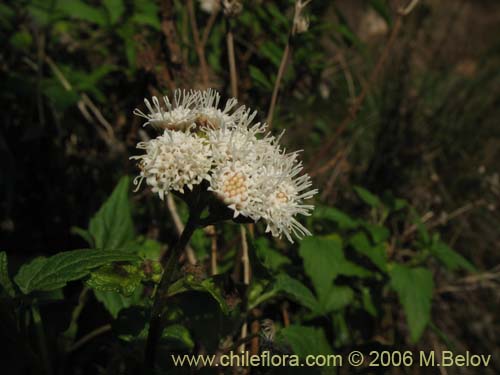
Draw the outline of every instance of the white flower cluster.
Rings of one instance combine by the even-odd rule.
[[[136,109],[134,113],[146,119],[145,125],[149,124],[164,133],[154,139],[139,143],[137,147],[146,151],[143,155],[131,157],[137,160],[141,171],[134,181],[137,186],[144,180],[161,199],[171,190],[181,193],[206,180],[209,184],[208,189],[234,212],[235,218],[241,215],[255,221],[262,220],[267,224],[266,230],[279,237],[283,234],[292,242],[292,233],[300,238],[311,233],[294,217],[298,214],[309,215],[314,206],[302,203],[316,194],[318,190],[311,190],[310,176],[301,173],[303,168],[297,153],[286,153],[279,145],[279,139],[265,133],[267,125],[253,122],[256,113],[243,106],[236,108],[237,99],[229,99],[223,108],[219,108],[220,96],[215,90],[209,89],[204,91],[176,91],[172,102],[168,97],[163,98],[163,106],[155,96],[151,101],[145,100],[148,114]]]

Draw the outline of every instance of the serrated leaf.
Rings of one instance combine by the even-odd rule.
[[[142,279],[145,277],[144,273],[140,267],[136,265],[121,265],[116,264],[112,265],[105,265],[91,272],[89,278],[86,282],[87,286],[95,290],[101,291],[116,292],[126,296],[130,296],[134,293],[136,289],[140,287]]]
[[[94,238],[96,249],[113,250],[121,249],[126,244],[134,238],[134,229],[132,220],[131,209],[129,198],[129,189],[130,179],[124,176],[118,183],[111,195],[101,207],[90,221],[89,226],[89,231]]]
[[[414,342],[418,341],[430,319],[431,305],[432,297],[434,286],[432,273],[428,270],[423,268],[411,268],[401,265],[394,265],[390,272],[390,285],[397,293],[406,315],[410,334],[411,341]]]
[[[6,292],[8,296],[13,297],[15,296],[15,290],[14,286],[11,281],[8,271],[8,261],[6,252],[2,251],[1,253],[0,251],[0,285],[5,292]]]
[[[383,272],[387,272],[387,255],[384,244],[372,245],[366,235],[361,232],[359,232],[350,238],[349,242],[354,249],[361,254],[367,257]]]
[[[430,252],[446,266],[449,270],[454,271],[461,268],[471,272],[477,272],[476,268],[466,259],[461,255],[447,245],[443,242],[438,240],[433,243],[430,248]]]
[[[353,188],[356,193],[361,200],[367,204],[372,207],[379,207],[383,204],[382,203],[379,198],[369,191],[359,186],[354,186]]]
[[[80,279],[88,275],[91,270],[113,262],[137,261],[140,259],[135,255],[118,251],[114,251],[88,250],[86,249],[63,252],[50,257],[40,257],[36,258],[28,264],[22,266],[14,279],[17,284],[23,293],[27,294],[33,291],[49,291],[61,288],[65,286],[67,282]]]

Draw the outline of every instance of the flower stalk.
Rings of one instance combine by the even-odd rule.
[[[194,199],[189,203],[189,217],[182,233],[175,244],[169,252],[168,257],[164,265],[164,270],[159,284],[156,290],[149,326],[144,359],[144,367],[151,372],[154,370],[157,349],[165,324],[164,318],[164,313],[167,306],[168,295],[168,291],[170,287],[175,280],[176,274],[178,273],[180,264],[178,260],[181,254],[187,245],[194,232],[200,225],[200,216],[206,206],[206,192],[204,195],[203,189],[196,189],[192,194]]]

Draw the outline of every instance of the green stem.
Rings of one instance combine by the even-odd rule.
[[[35,327],[39,346],[40,353],[44,369],[45,374],[50,375],[52,374],[52,370],[48,352],[47,348],[47,344],[44,327],[43,328],[43,323],[39,309],[37,304],[35,302],[31,308],[33,318],[33,322]]]
[[[156,356],[157,347],[160,340],[164,325],[162,318],[166,305],[169,288],[173,282],[179,266],[178,258],[188,243],[198,225],[199,220],[202,208],[191,209],[190,216],[180,237],[174,247],[170,250],[168,258],[165,265],[162,277],[156,292],[149,328],[145,351],[144,365],[147,370],[152,373],[154,369]]]

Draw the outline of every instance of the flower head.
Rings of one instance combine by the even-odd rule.
[[[232,127],[236,125],[244,114],[246,107],[242,106],[235,111],[234,109],[238,102],[236,98],[232,98],[227,101],[223,109],[219,109],[220,95],[216,90],[208,89],[200,93],[195,110],[196,114],[196,124],[202,128],[217,129],[225,127]]]
[[[200,91],[175,90],[174,95],[174,100],[172,103],[167,96],[163,97],[165,107],[162,106],[157,97],[152,97],[152,105],[149,100],[145,99],[144,102],[149,111],[147,115],[137,108],[133,111],[135,115],[145,118],[147,121],[144,125],[150,124],[157,129],[181,130],[185,130],[192,126],[196,119],[196,112],[192,109],[199,103],[200,97]]]
[[[151,102],[144,100],[150,113],[146,114],[136,109],[134,113],[147,119],[146,123],[163,130],[163,134],[154,139],[139,143],[137,148],[145,150],[145,154],[131,157],[139,161],[140,173],[134,182],[138,185],[144,180],[161,199],[170,191],[176,191],[182,194],[205,180],[209,182],[206,194],[210,192],[231,210],[234,218],[241,215],[254,221],[263,220],[266,225],[266,231],[277,237],[284,235],[292,242],[292,235],[300,237],[311,234],[297,219],[297,215],[309,215],[314,206],[303,203],[316,194],[318,190],[312,190],[309,176],[302,173],[303,166],[298,160],[298,152],[287,154],[279,145],[280,137],[276,138],[266,132],[266,124],[253,123],[257,113],[243,106],[236,108],[237,99],[229,99],[224,106],[219,107],[221,95],[213,89],[202,91],[175,91],[173,103],[165,96],[163,107],[155,96]]]
[[[263,203],[263,212],[262,216],[267,225],[266,232],[271,232],[273,236],[280,237],[283,233],[291,243],[292,241],[291,233],[299,238],[311,234],[296,218],[297,214],[308,216],[314,207],[314,206],[302,203],[303,201],[312,198],[318,191],[314,189],[310,190],[311,184],[310,177],[306,174],[300,175],[303,169],[302,165],[297,159],[297,153],[290,154],[282,154],[280,158],[275,159],[274,165],[269,168],[268,185]]]
[[[136,148],[143,149],[147,152],[142,155],[131,157],[134,159],[139,160],[138,164],[141,171],[138,177],[134,180],[134,184],[140,186],[141,182],[145,179],[147,185],[149,185],[154,193],[158,193],[161,200],[170,191],[177,191],[183,194],[185,188],[192,190],[194,185],[198,185],[204,180],[209,180],[212,161],[210,147],[204,139],[190,133],[170,130],[165,130],[162,135],[148,141],[139,143]]]

